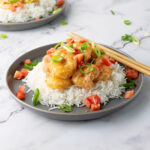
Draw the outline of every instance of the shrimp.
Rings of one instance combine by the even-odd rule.
[[[98,81],[104,81],[111,80],[111,76],[112,72],[113,69],[108,66],[107,66],[104,64],[103,64],[101,59],[99,58],[97,59],[96,60],[95,65],[99,68],[100,74],[97,80]]]
[[[47,75],[46,78],[46,83],[48,87],[54,89],[58,89],[62,90],[72,85],[72,83],[71,79],[62,79],[54,77],[50,76],[52,75]]]
[[[91,66],[95,69],[93,71],[87,74],[83,74],[79,71],[81,70],[76,71],[72,78],[73,83],[79,87],[87,89],[91,89],[94,85],[94,81],[96,81],[99,75],[99,73],[100,73],[98,68],[94,65]],[[90,68],[84,68],[83,71],[85,72]]]
[[[63,51],[58,51],[55,53],[54,54],[63,56],[63,60],[60,62],[56,62],[58,63],[51,61],[48,66],[52,76],[62,79],[67,79],[71,77],[74,73],[77,67],[77,63],[75,59],[74,60],[74,55],[72,53],[65,51],[61,50]]]

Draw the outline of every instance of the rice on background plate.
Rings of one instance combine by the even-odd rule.
[[[54,8],[54,7],[56,4],[56,0],[40,0],[39,3],[40,4],[32,3],[28,3],[24,4],[24,7],[22,8],[18,7],[16,10],[16,12],[12,12],[11,10],[7,9],[2,9],[0,6],[0,22],[4,23],[13,22],[26,22],[32,20],[36,18],[44,17],[48,17],[50,12],[52,12]]]
[[[25,79],[23,80],[25,83],[29,88],[29,90],[35,91],[37,87],[38,89],[39,87],[40,94],[39,101],[42,105],[46,105],[51,107],[52,108],[56,106],[56,105],[67,104],[71,106],[76,105],[77,107],[81,107],[79,106],[82,105],[85,98],[94,94],[96,94],[101,98],[101,102],[105,104],[109,101],[109,98],[119,98],[121,95],[125,90],[126,89],[122,86],[121,85],[125,83],[126,83],[124,68],[119,64],[116,61],[116,63],[111,65],[111,66],[113,69],[112,76],[112,80],[106,81],[101,81],[95,84],[95,85],[92,89],[88,90],[83,88],[80,88],[74,85],[71,86],[67,89],[60,91],[62,90],[55,90],[48,88],[45,82],[46,77],[45,74],[42,69],[42,62],[41,62],[36,66],[35,66],[33,70],[29,72],[29,73]]]

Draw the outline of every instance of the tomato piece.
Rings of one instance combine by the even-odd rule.
[[[70,45],[74,43],[74,40],[70,38],[66,40],[66,42],[69,46]]]
[[[24,4],[20,1],[18,1],[17,4],[20,8],[23,8],[24,6]]]
[[[62,6],[64,3],[64,1],[62,0],[57,0],[57,4],[58,6]]]
[[[33,20],[38,21],[41,19],[38,17]]]
[[[84,103],[87,108],[91,108],[91,103],[89,99],[90,98],[86,98],[84,101]]]
[[[30,59],[26,59],[24,62],[24,64],[31,64],[31,60]]]
[[[115,60],[114,59],[110,59],[110,62],[113,64],[115,64]]]
[[[88,40],[83,39],[78,42],[82,44],[84,43]]]
[[[127,99],[131,98],[134,94],[134,90],[129,90],[131,91],[126,91],[124,97],[126,99]]]
[[[88,97],[90,100],[92,104],[99,104],[101,101],[100,97],[96,94],[97,95],[93,95]]]
[[[100,104],[91,104],[91,110],[94,111],[100,110]]]
[[[19,86],[18,91],[16,94],[16,95],[20,100],[24,100],[26,95],[24,91],[25,87],[26,86]]]
[[[51,56],[51,54],[55,52],[55,50],[56,49],[52,48],[48,50],[47,50],[46,54],[48,54],[49,55],[50,54]]]
[[[80,54],[81,54],[80,50],[76,49],[75,50],[75,54],[74,52],[75,55]]]
[[[14,79],[21,80],[23,77],[22,73],[20,71],[16,71],[14,75]]]
[[[28,75],[29,69],[23,69],[25,68],[21,69],[22,76],[25,77]]]
[[[16,12],[16,7],[14,5],[10,5],[10,9],[12,12]]]
[[[102,61],[106,66],[110,66],[110,62],[108,57],[106,56],[102,56]]]
[[[138,78],[138,71],[135,70],[126,66],[126,76],[131,79],[135,79]]]

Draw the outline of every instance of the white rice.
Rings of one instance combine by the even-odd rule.
[[[125,90],[125,88],[119,85],[126,83],[124,70],[117,62],[115,65],[111,65],[112,69],[113,67],[114,69],[112,73],[112,80],[105,82],[103,81],[96,83],[95,87],[90,90],[82,89],[84,88],[79,88],[74,85],[70,86],[69,88],[62,91],[58,90],[55,90],[48,88],[45,82],[46,76],[45,78],[45,74],[42,70],[42,63],[40,63],[31,71],[30,71],[28,75],[24,81],[29,88],[30,90],[35,91],[36,88],[39,88],[40,92],[40,95],[39,100],[42,105],[46,105],[51,107],[55,107],[56,105],[67,104],[73,106],[71,105],[75,105],[78,107],[83,104],[83,101],[85,98],[94,94],[96,94],[101,98],[101,102],[105,104],[109,101],[109,98],[119,98],[121,95]]]
[[[40,0],[39,6],[34,3],[25,4],[23,9],[22,7],[22,9],[18,7],[16,11],[17,12],[13,12],[10,10],[8,10],[0,8],[0,22],[6,23],[9,22],[26,22],[33,19],[40,17],[46,17],[48,16],[50,12],[52,12],[54,7],[56,4],[56,0]]]

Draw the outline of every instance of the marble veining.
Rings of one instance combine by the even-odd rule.
[[[10,96],[5,84],[5,75],[8,67],[17,57],[26,52],[37,47],[63,40],[68,32],[75,32],[95,41],[126,52],[139,61],[150,66],[149,55],[150,57],[150,5],[149,0],[108,0],[110,1],[102,0],[68,0],[68,5],[64,14],[49,24],[39,28],[30,30],[13,32],[7,32],[1,31],[0,33],[6,34],[9,38],[5,39],[0,39],[0,150],[47,150],[51,149],[56,150],[62,149],[63,150],[69,149],[74,150],[86,149],[87,150],[95,149],[108,150],[110,149],[115,150],[149,150],[150,145],[149,141],[150,137],[150,95],[149,91],[150,83],[150,78],[145,76],[145,82],[142,90],[134,102],[121,110],[104,118],[90,121],[70,122],[51,120],[34,112],[29,109],[23,107],[19,104]],[[125,34],[130,34],[136,36],[140,39],[141,44],[139,47],[130,42],[121,42],[121,36]],[[128,26],[124,25],[123,20],[128,19],[132,21],[132,25]],[[65,26],[60,25],[61,20],[66,20],[69,24]],[[110,10],[114,10],[117,15],[111,15]]]

